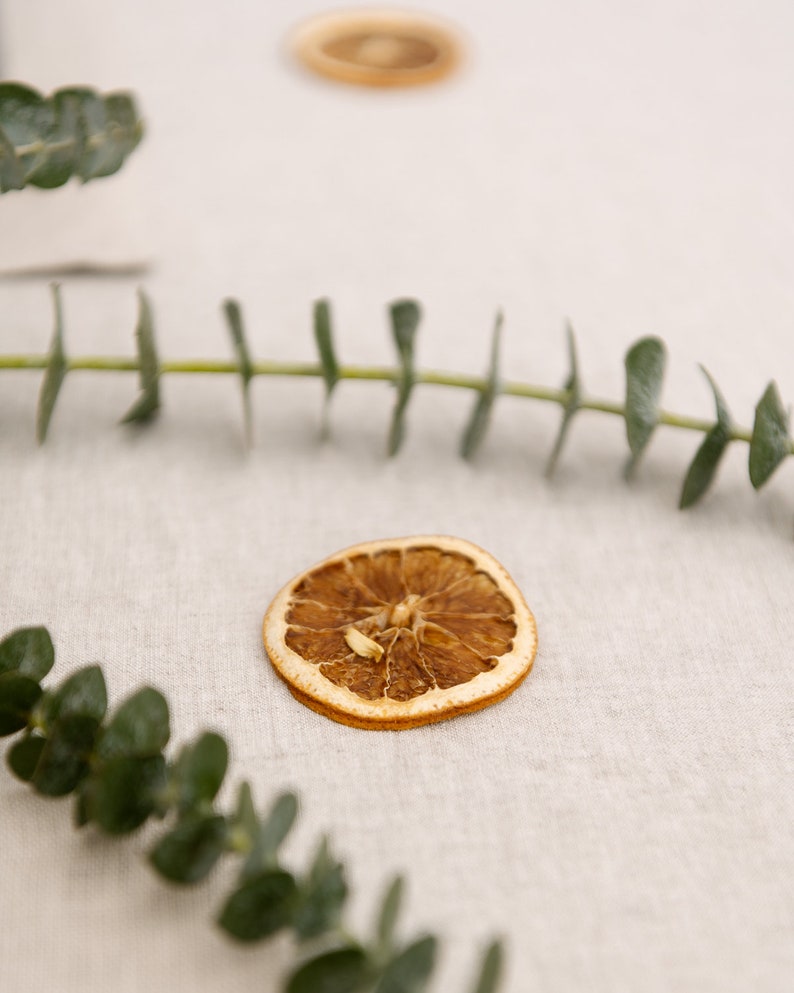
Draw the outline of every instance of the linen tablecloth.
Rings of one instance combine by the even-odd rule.
[[[480,947],[500,933],[509,947],[506,992],[784,993],[794,973],[792,945],[792,466],[786,465],[758,495],[746,479],[747,446],[732,446],[707,499],[686,514],[675,510],[682,478],[701,437],[660,428],[630,486],[620,478],[628,448],[620,418],[582,413],[551,483],[542,474],[561,413],[555,405],[500,398],[484,448],[470,464],[455,454],[473,398],[465,392],[417,387],[403,451],[388,460],[384,444],[395,393],[384,383],[341,383],[331,407],[332,439],[320,441],[321,381],[258,379],[253,383],[254,447],[246,455],[234,377],[164,377],[162,417],[145,432],[116,426],[138,390],[133,374],[69,374],[43,448],[32,434],[39,373],[3,372],[0,376],[0,622],[3,630],[46,623],[56,640],[56,679],[91,661],[105,665],[113,702],[147,682],[171,700],[175,743],[211,727],[230,738],[233,764],[224,798],[247,776],[262,805],[285,787],[299,792],[302,812],[288,854],[300,866],[324,831],[349,868],[352,926],[367,930],[384,884],[397,871],[410,880],[404,934],[429,928],[445,938],[435,991],[465,990]],[[660,335],[670,348],[664,407],[711,419],[714,405],[698,361],[715,376],[737,421],[751,426],[754,406],[772,376],[787,403],[794,397],[794,61],[794,7],[781,1],[529,4],[442,0],[413,8],[449,18],[463,35],[468,56],[457,75],[434,87],[377,93],[329,83],[298,69],[283,46],[288,32],[320,2],[3,2],[3,74],[48,92],[67,83],[134,90],[147,125],[147,137],[118,176],[50,193],[27,190],[0,201],[0,270],[83,261],[148,265],[140,279],[62,279],[66,345],[71,354],[133,355],[137,282],[150,294],[162,358],[230,358],[220,300],[239,298],[255,357],[313,361],[311,302],[331,298],[339,357],[350,364],[393,364],[386,305],[399,296],[422,300],[417,364],[481,375],[497,308],[504,309],[503,376],[556,387],[566,379],[565,321],[576,330],[583,382],[590,394],[621,399],[624,351],[641,335]],[[533,674],[509,699],[480,713],[408,732],[369,733],[335,724],[297,704],[269,667],[259,633],[265,606],[287,579],[339,548],[374,537],[454,533],[488,548],[512,574],[537,617],[541,645]],[[211,922],[231,881],[231,867],[192,891],[165,886],[143,862],[156,830],[122,843],[72,829],[68,802],[42,800],[6,773],[0,777],[1,978],[2,991],[274,990],[294,956],[285,939],[240,951]],[[0,352],[46,352],[53,324],[46,280],[0,280]]]

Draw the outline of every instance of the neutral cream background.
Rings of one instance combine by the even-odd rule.
[[[746,448],[730,451],[713,495],[688,515],[673,509],[696,436],[660,431],[633,486],[619,480],[626,446],[617,420],[593,414],[577,422],[554,484],[541,471],[560,414],[541,405],[502,400],[486,448],[471,467],[453,454],[471,398],[432,390],[416,394],[405,451],[391,463],[382,456],[392,397],[385,385],[342,384],[334,401],[332,444],[318,443],[319,383],[255,382],[255,450],[243,453],[236,382],[166,379],[163,418],[144,434],[114,426],[136,392],[132,376],[73,375],[66,382],[46,448],[33,444],[37,374],[0,375],[0,625],[46,623],[55,635],[58,678],[89,660],[105,663],[114,699],[148,681],[169,695],[177,740],[213,726],[231,738],[234,781],[248,775],[262,800],[289,785],[304,801],[291,851],[298,862],[326,829],[351,868],[353,922],[368,927],[377,895],[394,870],[410,875],[410,928],[430,927],[446,936],[436,991],[465,990],[476,950],[494,931],[507,936],[511,955],[505,991],[784,993],[792,972],[792,470],[788,464],[760,496],[746,482]],[[137,91],[149,134],[120,177],[47,195],[28,190],[0,202],[0,268],[82,259],[146,260],[163,356],[229,356],[218,304],[229,293],[242,299],[256,356],[311,360],[310,302],[322,293],[334,299],[339,352],[350,362],[391,362],[384,304],[409,293],[426,304],[418,355],[423,365],[480,372],[496,306],[506,309],[505,372],[549,385],[564,379],[563,321],[578,329],[585,382],[596,394],[621,395],[623,351],[640,334],[661,333],[671,350],[665,405],[709,417],[712,402],[695,363],[705,361],[744,424],[771,375],[794,398],[794,129],[794,8],[781,0],[631,4],[613,0],[543,4],[440,0],[432,6],[468,35],[470,62],[456,79],[433,90],[380,94],[343,89],[302,75],[282,52],[284,33],[323,3],[4,1],[1,16],[4,73],[47,90],[74,82]],[[366,733],[332,724],[297,705],[269,670],[259,639],[260,616],[286,579],[336,549],[362,539],[420,532],[453,532],[486,546],[512,572],[538,617],[541,647],[533,675],[510,700],[477,715],[407,733]],[[5,774],[0,779],[2,991],[275,990],[291,955],[284,941],[240,952],[209,925],[229,880],[224,873],[193,892],[165,888],[141,862],[151,835],[120,844],[71,830],[67,804],[39,800]],[[64,281],[68,347],[75,353],[131,354],[135,307],[133,281]],[[0,281],[1,351],[44,351],[52,328],[46,286]]]

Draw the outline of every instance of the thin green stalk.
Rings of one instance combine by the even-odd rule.
[[[160,362],[160,374],[239,374],[238,366],[232,361],[186,359]],[[259,376],[304,377],[323,378],[323,367],[317,363],[259,361],[252,363],[252,375]],[[137,372],[141,367],[137,359],[100,356],[84,356],[66,359],[66,371],[112,371]],[[569,398],[569,390],[519,382],[504,382],[499,392],[503,395],[554,403],[564,407]],[[483,392],[489,384],[484,377],[429,370],[415,373],[415,383],[450,387]],[[392,367],[348,366],[339,366],[338,375],[339,380],[355,380],[393,382],[399,380],[400,371]],[[706,433],[712,428],[713,422],[660,409],[657,423],[678,429]],[[0,369],[46,369],[48,361],[48,355],[0,355]],[[580,403],[580,409],[598,412],[625,418],[626,410],[623,404],[603,398],[585,396]],[[731,429],[730,440],[750,443],[753,434],[750,430],[738,426]],[[789,454],[794,454],[794,441],[788,445]]]

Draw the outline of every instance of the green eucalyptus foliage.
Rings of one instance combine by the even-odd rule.
[[[40,445],[45,441],[57,398],[65,376],[67,368],[63,340],[63,321],[60,288],[54,284],[52,288],[55,314],[55,327],[47,365],[41,386],[37,408],[36,437]]]
[[[464,388],[476,395],[459,444],[462,457],[471,458],[482,447],[496,398],[507,395],[554,403],[562,408],[562,419],[545,474],[552,476],[576,416],[588,410],[619,417],[624,421],[630,456],[623,472],[627,480],[634,474],[659,425],[697,432],[704,436],[686,474],[678,505],[686,509],[701,500],[714,482],[719,464],[730,445],[736,442],[749,443],[749,478],[758,490],[794,451],[789,416],[774,382],[769,384],[756,408],[752,432],[735,425],[716,382],[706,373],[715,398],[716,419],[713,423],[665,411],[660,405],[667,354],[663,341],[652,336],[637,340],[625,355],[626,390],[623,404],[590,396],[584,391],[575,337],[570,325],[566,330],[570,370],[562,389],[502,380],[499,370],[502,316],[498,314],[492,338],[489,367],[484,377],[421,371],[415,367],[415,349],[421,309],[417,301],[406,299],[395,301],[388,310],[399,365],[392,369],[343,366],[337,362],[332,336],[331,303],[323,298],[313,307],[313,329],[319,360],[316,364],[253,360],[246,343],[240,305],[228,299],[223,306],[235,354],[235,361],[190,360],[164,362],[159,359],[151,306],[145,294],[139,293],[139,316],[136,330],[137,360],[65,357],[61,303],[58,287],[54,288],[55,334],[47,356],[0,356],[0,369],[44,369],[37,416],[37,435],[40,442],[45,440],[63,378],[73,370],[138,370],[142,391],[123,421],[143,423],[151,420],[161,407],[160,380],[165,373],[234,374],[242,380],[246,440],[251,443],[250,383],[256,375],[322,378],[325,388],[322,418],[322,435],[328,435],[329,399],[343,380],[377,380],[396,387],[397,397],[390,422],[387,447],[389,455],[397,455],[406,436],[407,410],[417,384]]]
[[[43,679],[49,672],[53,665],[55,656],[53,643],[46,628],[38,626],[18,629],[8,635],[0,641],[0,674],[14,672],[39,680]]]
[[[411,942],[396,954],[387,964],[375,988],[375,993],[423,993],[434,968],[438,940],[433,935],[428,935]]]
[[[709,373],[703,368],[702,370],[710,385],[715,401],[717,420],[706,436],[696,453],[685,478],[679,502],[680,509],[684,509],[691,506],[701,499],[713,482],[720,462],[731,440],[732,426],[731,417],[721,392]]]
[[[499,987],[503,971],[504,955],[504,950],[500,941],[494,940],[486,949],[483,956],[479,973],[472,988],[472,993],[496,993]]]
[[[286,993],[358,993],[368,988],[371,970],[366,951],[361,946],[351,945],[322,953],[309,960],[296,970],[289,979],[286,988]]]
[[[299,884],[298,902],[296,906],[293,924],[297,937],[304,940],[316,937],[338,926],[343,906],[348,894],[343,865],[332,856],[327,838],[323,837],[306,877]]]
[[[625,475],[628,479],[633,472],[639,459],[649,442],[659,420],[659,404],[666,361],[666,347],[659,338],[650,337],[641,339],[630,348],[625,357],[626,383],[625,410],[626,432],[631,455],[626,466]]]
[[[399,375],[396,381],[397,391],[397,398],[390,427],[387,449],[390,456],[396,455],[402,445],[405,435],[405,415],[416,380],[414,369],[414,349],[417,330],[421,317],[421,311],[417,302],[412,300],[398,300],[391,305],[389,311],[394,342],[397,350],[400,367]]]
[[[573,418],[581,409],[583,389],[580,377],[578,355],[573,327],[569,323],[566,328],[566,334],[568,347],[570,371],[564,386],[566,396],[563,406],[563,416],[557,437],[546,467],[546,478],[551,478],[554,473],[571,425]]]
[[[492,408],[499,393],[499,361],[503,315],[498,312],[492,336],[490,359],[485,388],[477,394],[470,418],[464,430],[461,442],[461,455],[467,459],[471,459],[484,440],[490,420]]]
[[[328,300],[322,299],[315,302],[313,310],[313,326],[315,341],[320,361],[325,388],[325,401],[323,406],[322,435],[326,439],[329,434],[329,411],[331,396],[339,380],[339,366],[334,349],[331,312],[331,306]]]
[[[115,173],[140,141],[143,133],[143,126],[131,95],[121,92],[102,95],[88,88],[64,88],[47,97],[19,82],[1,82],[0,87],[0,194],[30,186],[46,189],[62,186],[74,175],[83,182]]]
[[[776,382],[771,381],[756,408],[754,424],[749,454],[749,472],[752,485],[756,490],[763,486],[791,451],[791,438],[789,430],[789,416],[783,405]]]
[[[282,869],[268,869],[244,880],[229,897],[218,920],[221,927],[234,938],[242,942],[251,942],[263,939],[290,925],[298,899],[298,889],[294,876]]]
[[[295,823],[299,806],[294,793],[281,793],[260,813],[249,782],[242,782],[228,814],[217,808],[228,768],[228,746],[223,736],[207,730],[181,748],[171,761],[165,752],[171,736],[169,708],[163,695],[149,686],[132,693],[108,713],[108,694],[101,668],[95,664],[76,669],[51,690],[40,684],[55,660],[52,641],[45,627],[26,627],[13,632],[0,641],[0,733],[21,735],[7,750],[6,761],[11,773],[46,797],[75,796],[75,825],[89,825],[111,836],[130,834],[155,816],[167,822],[148,855],[151,867],[170,884],[194,885],[205,879],[224,856],[238,857],[238,880],[220,908],[217,922],[230,939],[248,945],[288,929],[300,943],[299,960],[284,980],[284,993],[423,993],[434,969],[438,940],[428,934],[403,943],[396,932],[405,884],[399,875],[389,884],[379,904],[369,941],[360,941],[344,929],[341,917],[348,894],[343,864],[333,855],[327,838],[321,838],[304,872],[292,872],[282,864],[281,849]],[[475,978],[471,993],[497,993],[502,956],[501,946],[496,941],[487,949]]]
[[[228,828],[224,817],[217,815],[187,814],[171,830],[160,839],[150,855],[151,863],[161,875],[173,882],[191,884],[201,881],[209,874],[225,850]]]
[[[27,727],[34,707],[42,694],[42,690],[37,680],[18,671],[0,673],[0,736],[10,735]]]
[[[159,384],[160,368],[155,341],[153,321],[150,303],[143,291],[139,291],[139,316],[136,331],[136,340],[138,349],[139,371],[141,392],[138,398],[122,420],[122,423],[145,423],[155,416],[160,406]]]
[[[227,299],[222,306],[227,321],[241,380],[246,443],[250,448],[253,433],[250,394],[250,383],[254,375],[253,368],[246,340],[241,310],[239,303],[232,299]]]

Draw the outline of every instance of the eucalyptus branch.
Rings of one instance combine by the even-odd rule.
[[[215,732],[205,732],[172,757],[165,752],[170,736],[169,704],[157,690],[146,686],[126,698],[108,717],[108,694],[102,670],[97,664],[77,669],[54,690],[40,685],[54,664],[54,646],[45,627],[18,629],[0,641],[0,737],[21,734],[5,755],[10,772],[45,797],[75,796],[75,825],[89,825],[110,836],[131,834],[153,817],[165,820],[167,828],[150,852],[149,863],[167,882],[193,886],[206,878],[224,855],[238,858],[238,882],[221,909],[216,922],[230,938],[247,945],[289,930],[297,943],[296,962],[281,988],[288,993],[423,993],[433,972],[438,940],[431,934],[406,942],[398,937],[397,926],[404,883],[396,877],[385,892],[370,937],[356,937],[341,923],[348,892],[343,864],[333,856],[327,838],[321,838],[309,866],[301,872],[284,867],[279,850],[297,818],[298,804],[294,793],[281,793],[264,812],[257,809],[249,783],[240,783],[234,807],[223,813],[215,803],[226,776],[229,751],[226,740]],[[502,944],[494,940],[483,954],[470,993],[495,993],[500,983]]]
[[[21,189],[28,185],[46,189],[62,186],[74,175],[85,181],[115,173],[142,138],[143,127],[131,95],[123,92],[101,95],[88,88],[63,88],[45,98],[35,90],[17,82],[2,82],[0,86],[0,193]]]
[[[57,397],[66,374],[75,371],[138,372],[142,392],[122,421],[129,423],[150,421],[161,407],[160,384],[163,376],[192,374],[240,376],[242,388],[246,437],[249,442],[253,431],[249,383],[257,376],[312,377],[324,380],[323,432],[327,435],[329,403],[339,383],[345,380],[381,381],[391,384],[398,391],[386,443],[389,455],[397,454],[405,438],[408,407],[417,385],[464,389],[476,394],[474,405],[461,435],[460,454],[471,459],[484,441],[494,405],[500,396],[512,396],[555,404],[562,408],[562,422],[547,465],[547,475],[553,473],[575,417],[586,410],[619,417],[624,421],[630,455],[625,468],[626,479],[631,478],[658,425],[705,435],[685,475],[679,502],[681,509],[693,505],[708,492],[728,445],[739,442],[749,444],[748,471],[753,488],[759,489],[794,450],[787,413],[775,382],[771,380],[757,405],[752,430],[735,424],[717,384],[703,368],[715,401],[716,420],[710,421],[666,410],[659,406],[666,363],[666,347],[658,337],[644,337],[631,346],[624,359],[626,386],[622,402],[586,394],[582,383],[573,329],[567,328],[570,371],[562,388],[502,380],[499,367],[502,314],[498,315],[492,339],[488,372],[484,377],[415,368],[415,343],[422,310],[416,301],[402,300],[390,305],[389,314],[399,365],[395,367],[340,365],[334,349],[330,303],[323,299],[314,305],[314,334],[319,358],[317,362],[253,361],[247,346],[241,309],[237,301],[227,300],[223,306],[235,355],[232,361],[194,359],[160,360],[157,350],[151,308],[145,293],[139,293],[139,316],[136,330],[137,358],[117,358],[98,356],[70,357],[65,354],[60,292],[54,285],[55,330],[49,355],[0,355],[0,369],[44,369],[37,414],[37,436],[40,443],[45,440]]]

